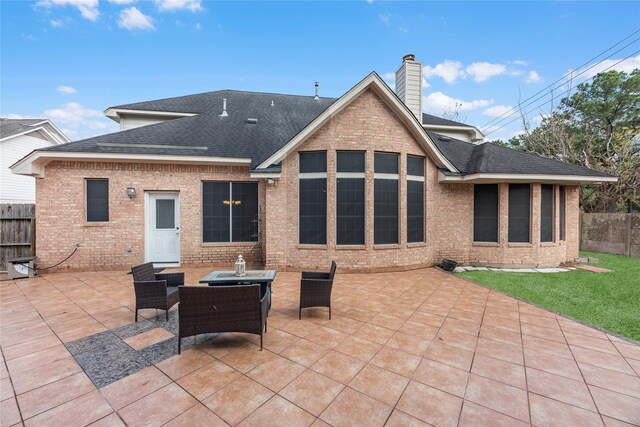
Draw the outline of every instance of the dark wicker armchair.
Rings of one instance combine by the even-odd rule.
[[[260,285],[219,286],[201,287],[197,286],[189,287],[179,286],[180,301],[179,312],[178,353],[181,353],[181,339],[187,337],[205,333],[241,332],[260,335],[260,350],[262,350],[263,336],[267,329],[268,299],[266,295],[260,299]]]
[[[184,273],[180,272],[170,273],[155,273],[152,262],[132,267],[132,271],[136,300],[135,320],[137,323],[138,317],[138,310],[150,308],[157,309],[162,309],[166,311],[166,318],[168,321],[168,310],[174,305],[179,302],[178,286],[184,285]]]
[[[331,319],[331,294],[334,277],[337,266],[334,260],[332,262],[330,272],[326,273],[316,272],[302,272],[302,276],[300,288],[300,296],[299,319],[301,319],[301,312],[303,308],[314,307],[329,307],[329,319]]]

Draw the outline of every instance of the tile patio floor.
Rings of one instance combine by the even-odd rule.
[[[228,333],[213,339],[205,339],[181,354],[147,364],[134,373],[98,389],[73,356],[74,342],[110,330],[120,330],[133,322],[131,276],[121,272],[56,273],[32,279],[0,283],[1,425],[51,426],[96,425],[234,425],[249,426],[346,425],[525,426],[617,426],[640,425],[640,347],[434,269],[426,269],[396,274],[336,275],[332,321],[322,309],[305,309],[302,322],[297,319],[299,273],[280,273],[274,285],[273,304],[263,352],[258,351],[255,336]],[[164,314],[155,319],[155,310],[140,312],[154,323],[139,334],[126,337],[124,345],[132,352],[144,351],[175,337],[164,327]],[[194,283],[209,270],[201,268],[185,269],[188,283]]]

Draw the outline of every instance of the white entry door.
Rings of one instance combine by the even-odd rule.
[[[146,217],[145,257],[147,262],[166,266],[171,265],[179,265],[180,261],[180,218],[179,193],[145,193]]]

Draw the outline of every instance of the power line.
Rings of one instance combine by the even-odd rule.
[[[522,105],[537,95],[544,92],[546,94],[548,89],[560,82],[562,82],[573,73],[569,72],[560,78],[544,88],[533,94],[525,100],[520,102],[515,106],[504,112],[479,128],[486,128],[498,121],[499,122],[507,118],[501,119],[501,118],[506,115],[510,116],[515,112],[516,108],[524,107],[540,99],[540,97],[530,102],[526,105]],[[576,68],[578,70],[604,54],[640,32],[640,28],[626,37],[602,52],[595,56]],[[598,65],[603,61],[609,58],[639,40],[640,38],[638,38],[604,58],[572,77],[574,78],[584,73],[594,67]]]
[[[640,54],[640,50],[639,50],[620,60],[606,68],[601,72],[604,72],[608,70],[626,60],[635,55]],[[499,130],[520,119],[521,117],[516,117],[516,118],[496,128],[485,134],[485,137]],[[523,116],[540,107],[553,101],[557,97],[552,97],[552,98],[540,104],[528,111],[522,113]],[[568,93],[573,89],[571,87],[560,94],[561,95]],[[591,80],[596,77],[595,75],[585,80],[585,82]]]

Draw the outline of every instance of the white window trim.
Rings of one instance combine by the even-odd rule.
[[[395,180],[399,180],[399,174],[376,173],[375,173],[374,174],[374,179],[378,179]]]
[[[336,178],[366,178],[366,176],[365,172],[337,172],[336,174]]]
[[[299,173],[299,179],[318,179],[327,178],[327,172],[315,172],[311,173]]]

